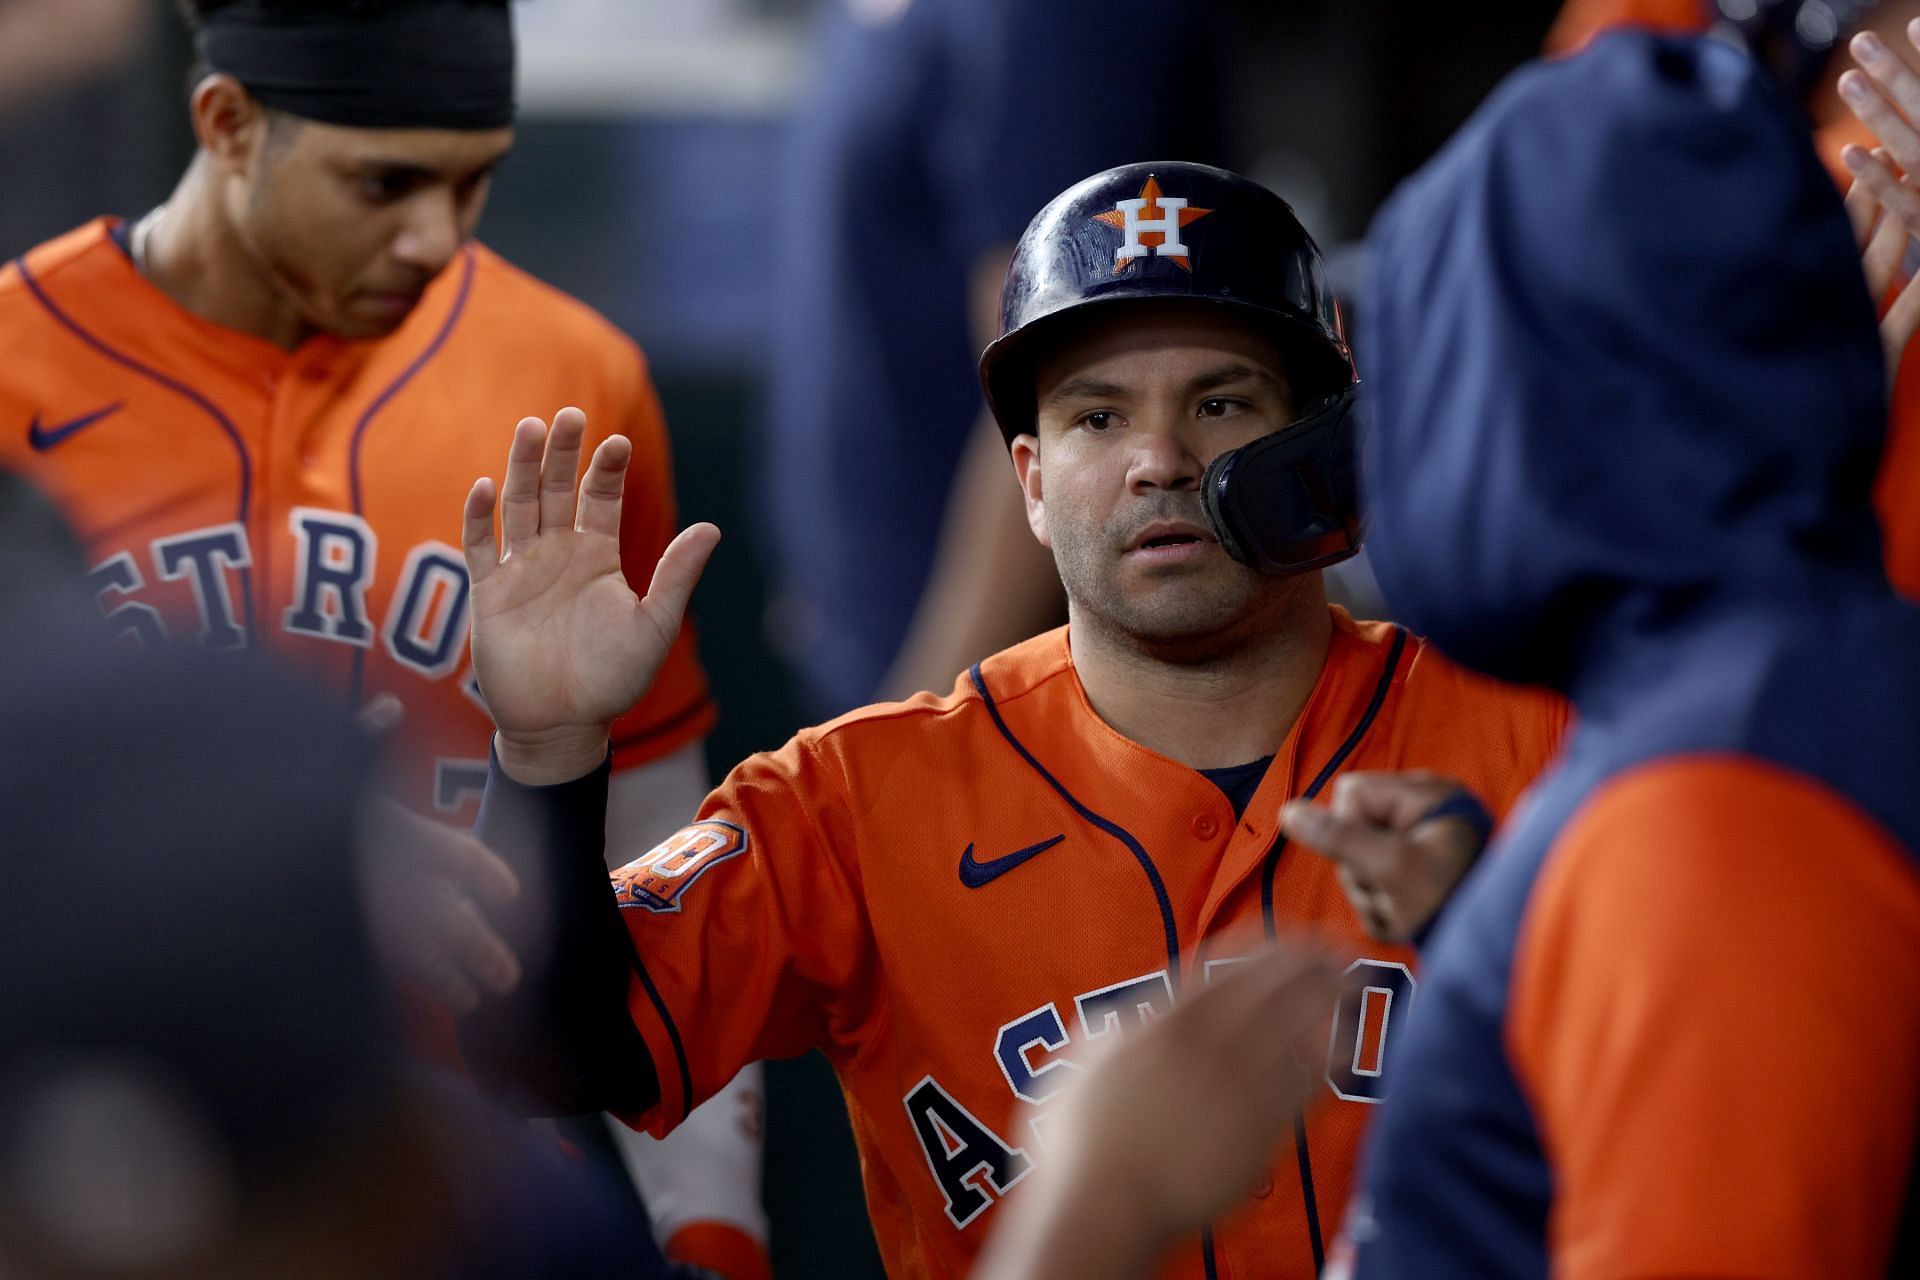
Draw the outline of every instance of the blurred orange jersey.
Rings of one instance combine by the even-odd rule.
[[[0,466],[26,475],[54,499],[87,546],[101,609],[134,645],[186,639],[213,649],[258,648],[285,656],[354,708],[387,691],[406,707],[393,742],[393,793],[420,811],[470,821],[484,780],[491,728],[468,664],[467,579],[459,546],[462,498],[475,477],[497,472],[517,418],[577,403],[589,414],[589,447],[618,430],[636,447],[624,515],[622,560],[643,584],[676,525],[662,414],[638,349],[589,308],[530,278],[477,244],[462,251],[399,330],[384,340],[351,343],[321,334],[292,352],[191,315],[136,272],[106,219],[39,247],[0,272]],[[615,728],[616,766],[658,759],[704,734],[714,715],[689,633],[684,633],[657,685]]]
[[[704,805],[697,822],[615,875],[617,893],[645,969],[629,1005],[661,1080],[662,1102],[636,1122],[663,1133],[749,1061],[822,1049],[839,1073],[862,1158],[869,1209],[890,1275],[963,1277],[994,1221],[996,1204],[1047,1158],[1047,1109],[1094,1041],[1128,1033],[1279,931],[1314,933],[1357,955],[1367,992],[1339,1013],[1325,1065],[1325,1098],[1239,1211],[1174,1256],[1174,1276],[1313,1277],[1322,1239],[1338,1228],[1364,1124],[1387,1091],[1386,1044],[1417,995],[1412,951],[1369,941],[1325,860],[1286,848],[1275,824],[1284,799],[1317,792],[1341,769],[1435,768],[1463,779],[1502,813],[1554,752],[1567,715],[1560,701],[1472,677],[1391,625],[1353,622],[1336,608],[1330,653],[1316,687],[1241,818],[1208,777],[1120,736],[1087,703],[1062,628],[995,656],[962,677],[953,693],[858,711],[742,763]]]

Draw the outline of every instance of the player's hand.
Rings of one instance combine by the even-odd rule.
[[[1915,232],[1920,230],[1920,196],[1902,175],[1920,173],[1920,134],[1913,122],[1920,119],[1920,75],[1872,33],[1860,33],[1850,44],[1850,51],[1863,70],[1849,70],[1840,77],[1839,88],[1850,110],[1873,134],[1880,145],[1872,150],[1851,144],[1841,154],[1854,179],[1846,198],[1846,207],[1859,245],[1870,292],[1877,304],[1883,302],[1898,279]],[[1884,313],[1880,325],[1889,381],[1896,376],[1905,351],[1920,324],[1920,291],[1910,279]],[[1908,41],[1920,50],[1920,19],[1908,25]]]
[[[720,535],[711,524],[696,524],[681,532],[662,554],[645,598],[637,598],[622,575],[619,552],[620,507],[632,446],[624,436],[611,436],[598,447],[575,493],[586,420],[580,409],[566,408],[555,416],[551,430],[538,418],[523,419],[516,427],[499,499],[504,555],[494,536],[495,490],[490,478],[477,481],[464,503],[463,547],[472,584],[472,649],[481,692],[497,727],[495,750],[508,775],[529,784],[562,782],[591,771],[604,759],[608,726],[650,687],[676,639],[692,591]]]
[[[1361,772],[1338,775],[1334,781],[1331,803],[1325,806],[1302,800],[1289,801],[1281,811],[1281,827],[1290,840],[1334,860],[1343,890],[1368,932],[1379,940],[1398,943],[1410,939],[1435,915],[1481,852],[1487,835],[1483,825],[1468,816],[1434,815],[1437,809],[1471,793],[1455,781],[1430,772]]]
[[[1314,1094],[1328,1031],[1342,989],[1341,962],[1318,951],[1283,945],[1200,987],[1144,1030],[1121,1038],[1060,1101],[1053,1104],[1032,1186],[1005,1207],[1008,1216],[990,1244],[974,1280],[1146,1276],[1167,1247],[1249,1196],[1259,1174],[1267,1168],[1288,1124]]]
[[[361,832],[360,881],[364,908],[375,951],[393,978],[414,982],[455,1013],[468,1013],[479,1005],[482,990],[504,996],[518,984],[521,974],[517,958],[488,922],[479,904],[506,904],[519,894],[517,879],[502,860],[471,835],[422,818],[383,798],[369,803]]]

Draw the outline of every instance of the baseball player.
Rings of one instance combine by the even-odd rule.
[[[390,793],[418,812],[464,824],[476,811],[491,724],[465,657],[470,595],[454,515],[463,486],[502,446],[487,425],[502,403],[547,404],[568,395],[591,408],[598,432],[622,432],[634,451],[620,544],[633,564],[650,564],[675,527],[666,433],[643,358],[632,342],[584,306],[525,275],[472,240],[493,171],[512,144],[514,42],[506,0],[402,0],[379,6],[240,0],[204,0],[184,6],[202,65],[189,102],[198,151],[166,204],[129,223],[102,218],[0,267],[0,461],[50,495],[87,544],[92,586],[111,625],[133,646],[182,641],[214,650],[271,650],[353,708],[390,693],[406,711],[392,737]],[[659,681],[618,716],[608,841],[626,857],[659,839],[642,815],[697,800],[707,786],[699,745],[714,713],[689,633],[666,656]],[[715,1137],[744,1191],[724,1216],[758,1231],[757,1153],[729,1116]],[[419,963],[450,1001],[503,975],[484,955],[461,974],[432,954]],[[732,1231],[722,1256],[742,1252]]]
[[[1326,604],[1318,571],[1357,547],[1349,408],[1355,378],[1316,247],[1281,199],[1243,178],[1195,164],[1126,165],[1079,182],[1043,209],[1022,238],[1006,283],[1003,334],[985,353],[982,373],[1038,538],[1052,549],[1072,607],[1069,625],[993,656],[961,675],[950,693],[854,712],[741,764],[680,832],[606,882],[597,869],[611,714],[648,688],[718,531],[696,524],[667,549],[642,600],[625,583],[617,534],[630,447],[616,437],[598,447],[574,497],[584,415],[520,422],[502,485],[479,481],[465,507],[476,669],[499,728],[480,828],[555,905],[563,926],[499,916],[528,970],[521,988],[462,1023],[470,1062],[553,1110],[607,1107],[665,1133],[745,1061],[820,1048],[840,1074],[863,1160],[868,1202],[890,1274],[963,1276],[1005,1198],[1047,1157],[1046,1113],[1102,1042],[1130,1034],[1285,927],[1355,950],[1356,997],[1336,1012],[1316,1106],[1234,1212],[1182,1247],[1173,1274],[1312,1277],[1339,1216],[1362,1128],[1393,1085],[1390,1046],[1419,987],[1408,949],[1372,940],[1326,862],[1290,852],[1276,825],[1284,799],[1320,793],[1343,769],[1443,768],[1504,809],[1553,752],[1565,721],[1562,703],[1470,677],[1395,626],[1357,622]],[[1266,477],[1268,502],[1246,506],[1224,493],[1243,469]]]
[[[1440,930],[1429,977],[1448,1022],[1414,1033],[1397,1071],[1434,1058],[1387,1108],[1371,1158],[1372,1213],[1350,1221],[1367,1271],[1386,1276],[1916,1275],[1913,1161],[1917,902],[1911,805],[1914,614],[1888,600],[1870,527],[1878,374],[1864,297],[1886,296],[1885,228],[1909,238],[1901,208],[1854,189],[1845,201],[1864,242],[1856,270],[1798,128],[1727,52],[1640,42],[1596,49],[1592,67],[1529,73],[1437,168],[1414,183],[1374,239],[1390,269],[1377,291],[1375,510],[1399,594],[1477,662],[1569,687],[1588,715],[1514,843],[1462,897],[1460,935]],[[1053,1129],[1056,1160],[1004,1222],[975,1276],[1003,1280],[1144,1276],[1159,1247],[1230,1201],[1286,1124],[1290,1050],[1313,1036],[1318,956],[1284,947],[1173,1012],[1083,1083]],[[1360,866],[1420,811],[1404,781],[1351,807],[1289,804],[1282,830]],[[1881,317],[1880,344],[1896,364],[1914,336],[1913,307],[1896,303]],[[1180,1082],[1205,1076],[1206,1091],[1175,1115],[1144,1114]],[[1549,156],[1564,192],[1532,187]],[[1443,327],[1432,325],[1434,289],[1450,300]],[[1852,973],[1890,974],[1856,991]]]
[[[1797,116],[1755,62],[1722,43],[1618,34],[1573,61],[1523,72],[1381,216],[1368,312],[1376,334],[1375,569],[1397,607],[1476,669],[1569,690],[1581,716],[1561,762],[1448,913],[1430,949],[1426,1001],[1395,1066],[1406,1074],[1369,1151],[1366,1200],[1349,1220],[1359,1276],[1908,1276],[1920,1262],[1914,1195],[1920,1059],[1920,616],[1887,585],[1871,496],[1887,423],[1882,348],[1844,213]]]

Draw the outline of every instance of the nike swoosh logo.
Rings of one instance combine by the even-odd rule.
[[[60,444],[78,432],[119,411],[124,407],[124,402],[117,402],[106,407],[70,420],[57,426],[42,428],[38,413],[34,417],[29,428],[28,437],[31,447],[37,451],[45,451]]]
[[[1065,838],[1064,833],[986,862],[977,861],[974,856],[974,845],[970,843],[962,855],[959,865],[959,877],[966,887],[976,889],[984,886],[1000,876],[1016,868],[1040,853],[1062,842]]]

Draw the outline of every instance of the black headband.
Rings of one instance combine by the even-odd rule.
[[[429,0],[381,9],[357,16],[273,16],[237,5],[214,12],[196,36],[196,50],[212,71],[231,74],[262,104],[307,120],[352,127],[482,130],[506,127],[514,118],[514,41],[508,5]]]

